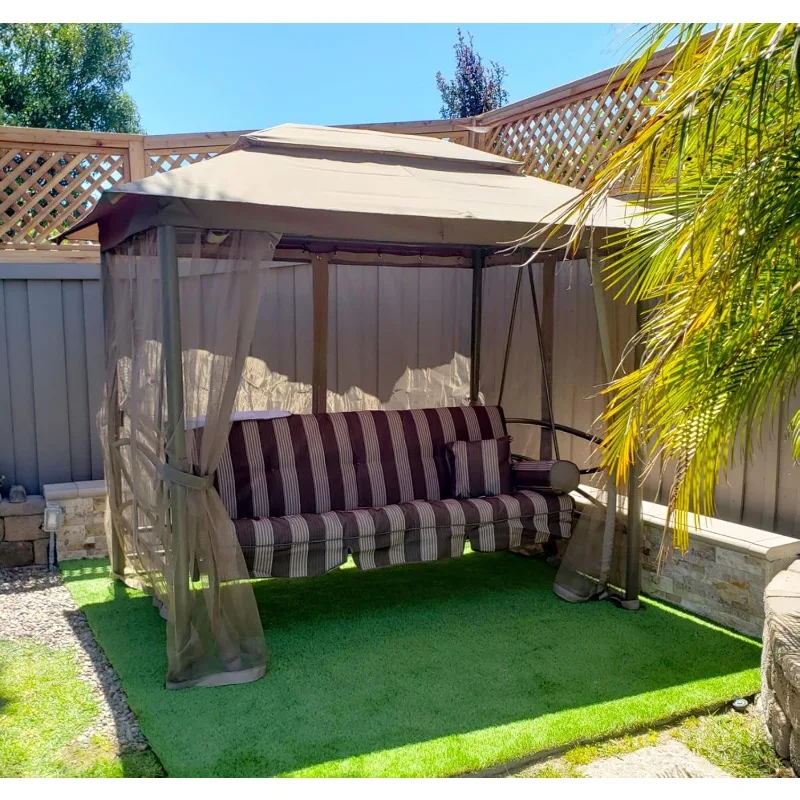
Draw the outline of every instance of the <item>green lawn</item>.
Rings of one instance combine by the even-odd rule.
[[[137,752],[118,755],[109,739],[97,735],[82,743],[76,740],[88,728],[98,712],[98,704],[85,683],[79,678],[77,668],[68,651],[51,649],[33,642],[0,640],[0,777],[155,777],[164,774],[152,752]]]
[[[106,564],[95,561],[69,562],[62,568],[66,582],[119,675],[146,736],[170,776],[443,776],[473,771],[585,738],[612,735],[758,690],[760,645],[650,600],[640,613],[624,612],[605,602],[572,607],[552,594],[553,569],[546,564],[505,553],[468,555],[452,561],[366,572],[346,568],[315,579],[262,581],[255,587],[273,663],[270,673],[256,684],[169,692],[163,688],[166,664],[163,621],[147,596],[108,581]]]

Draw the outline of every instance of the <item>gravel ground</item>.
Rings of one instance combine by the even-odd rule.
[[[99,703],[100,711],[93,723],[77,740],[84,744],[95,734],[107,736],[119,751],[147,749],[148,744],[127,704],[127,698],[115,673],[95,639],[84,616],[79,610],[57,572],[51,572],[45,567],[29,567],[10,570],[0,569],[0,639],[31,639],[54,649],[68,649],[72,651],[81,677],[89,686]]]

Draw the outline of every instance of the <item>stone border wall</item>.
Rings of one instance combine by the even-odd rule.
[[[659,565],[658,556],[664,529],[665,507],[645,502],[644,515],[642,564],[642,589],[645,594],[663,600],[749,636],[761,639],[764,626],[764,592],[773,577],[800,557],[800,540],[707,517],[699,517],[697,528],[690,534],[690,545],[686,553],[672,549]]]
[[[671,549],[659,564],[659,556],[666,518],[667,507],[644,501],[642,540],[642,592],[754,638],[761,638],[764,625],[764,591],[773,577],[800,557],[800,540],[778,534],[703,516],[696,518],[694,529],[690,531],[690,545],[686,553]],[[624,581],[626,534],[624,527],[626,501],[620,497],[618,525],[619,536],[615,547],[612,579],[617,583]],[[603,499],[602,493],[593,487],[583,486],[584,490]]]
[[[12,503],[5,499],[0,500],[0,567],[12,567],[47,564],[49,557],[48,548],[50,535],[41,529],[45,504],[44,496],[30,495],[24,503]]]
[[[96,557],[104,557],[108,555],[107,543],[105,531],[106,494],[105,480],[45,485],[44,490],[47,505],[58,505],[64,510],[64,517],[61,528],[56,532],[56,554],[59,562],[72,559]]]

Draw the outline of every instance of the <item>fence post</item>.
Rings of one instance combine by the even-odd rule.
[[[147,159],[144,147],[144,136],[132,136],[128,146],[129,163],[130,173],[129,180],[134,181],[141,180],[149,175],[149,171],[147,168]]]

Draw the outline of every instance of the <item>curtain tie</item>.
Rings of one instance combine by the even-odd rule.
[[[198,476],[191,473],[181,471],[167,463],[159,464],[159,474],[165,480],[189,489],[204,491],[212,487],[213,483],[213,475]]]

